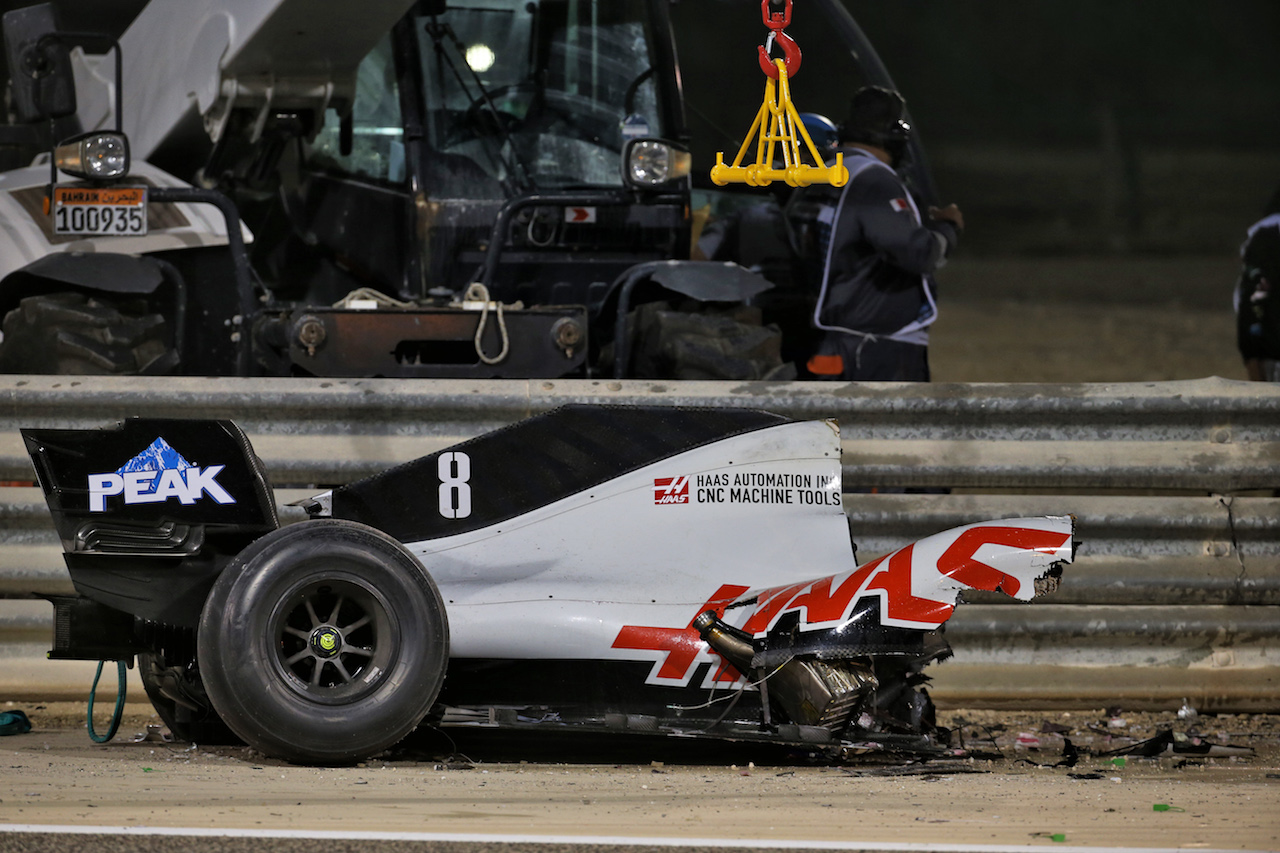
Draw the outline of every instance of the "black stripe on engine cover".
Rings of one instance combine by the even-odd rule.
[[[333,490],[332,515],[377,527],[404,543],[468,532],[516,517],[660,460],[729,437],[789,422],[787,418],[759,410],[571,405],[542,414]],[[456,487],[466,489],[470,498],[470,514],[463,518],[445,518],[440,503],[452,497],[442,493],[438,462],[441,453],[464,453],[469,460],[470,475]],[[689,472],[672,471],[671,477]]]

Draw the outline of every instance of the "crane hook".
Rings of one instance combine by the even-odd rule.
[[[801,52],[796,42],[783,31],[791,22],[792,10],[792,0],[784,0],[782,12],[770,12],[770,5],[776,0],[762,0],[761,9],[763,23],[771,31],[764,45],[758,47],[759,61],[762,72],[772,79],[778,80],[778,71],[769,54],[775,40],[782,49],[785,68],[789,77],[797,73],[801,63]]]
[[[781,47],[783,54],[783,60],[788,76],[793,76],[797,73],[801,63],[802,55],[797,43],[784,32],[779,30],[770,33],[765,45],[758,46],[758,55],[761,71],[774,80],[778,80],[778,71],[768,53],[775,39]]]

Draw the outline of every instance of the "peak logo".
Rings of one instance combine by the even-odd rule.
[[[687,475],[673,478],[654,478],[654,496],[655,504],[689,504],[690,479]]]
[[[218,465],[202,468],[191,464],[159,436],[151,445],[113,473],[92,474],[88,475],[89,509],[94,512],[105,511],[107,497],[122,496],[125,504],[161,503],[176,497],[183,505],[191,505],[206,495],[219,504],[235,504],[235,500],[217,481],[217,476],[226,466]]]

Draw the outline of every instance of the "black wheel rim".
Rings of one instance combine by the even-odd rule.
[[[274,663],[278,676],[295,692],[311,701],[323,704],[343,704],[356,701],[378,689],[395,662],[399,640],[399,630],[388,603],[378,591],[351,580],[336,578],[326,578],[307,582],[283,598],[272,614],[270,636],[275,652]]]

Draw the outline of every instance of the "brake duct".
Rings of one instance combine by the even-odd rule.
[[[879,685],[874,673],[866,664],[850,661],[831,664],[821,661],[792,658],[769,672],[753,666],[755,649],[750,636],[719,619],[714,611],[707,610],[696,617],[692,625],[709,646],[751,680],[760,684],[767,714],[767,702],[771,696],[794,723],[825,728],[834,734],[843,729],[852,714],[862,703],[867,694]]]

